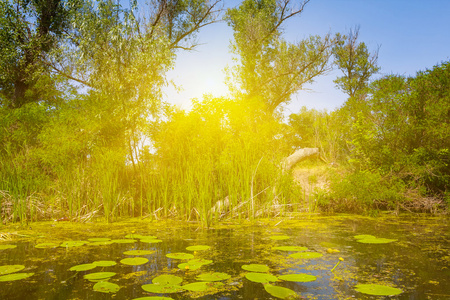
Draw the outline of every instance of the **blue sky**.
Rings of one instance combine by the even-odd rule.
[[[370,51],[379,48],[378,64],[381,68],[379,76],[390,74],[413,75],[420,70],[424,70],[442,62],[450,60],[450,0],[310,0],[302,14],[287,21],[284,25],[284,38],[294,43],[311,35],[322,35],[339,32],[346,33],[356,26],[360,27],[359,40],[365,42]],[[232,55],[228,52],[233,33],[224,21],[203,28],[198,36],[199,45],[194,52],[180,52],[174,69],[168,73],[168,78],[183,89],[178,93],[172,88],[166,88],[166,100],[188,110],[191,98],[202,98],[203,93],[210,93],[217,96],[226,95],[227,91],[224,83],[225,75],[223,71],[226,66],[232,64]],[[341,74],[336,69],[325,76],[317,78],[313,84],[305,86],[306,91],[301,91],[293,96],[291,102],[285,109],[285,114],[296,113],[303,106],[310,108],[332,110],[342,105],[347,97],[335,87],[333,80]],[[238,5],[241,1],[225,0],[228,7]]]

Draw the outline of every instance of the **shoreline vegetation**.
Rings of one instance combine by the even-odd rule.
[[[295,44],[283,39],[282,28],[286,20],[300,16],[308,2],[243,0],[237,7],[220,10],[221,1],[179,2],[173,7],[161,1],[150,8],[145,18],[141,7],[105,0],[57,1],[26,2],[7,0],[0,4],[1,41],[0,46],[0,223],[64,220],[85,222],[100,218],[109,222],[128,217],[198,221],[207,227],[222,219],[249,220],[299,213],[355,213],[375,216],[381,211],[447,214],[450,206],[450,62],[443,62],[414,76],[389,75],[376,78],[378,51],[371,51],[358,38],[359,28],[351,29],[350,33],[308,37]],[[209,95],[194,100],[190,112],[165,103],[162,87],[166,84],[166,72],[174,67],[177,52],[195,49],[195,33],[203,27],[224,19],[234,32],[231,48],[236,63],[227,70],[230,96],[220,98]],[[293,94],[333,68],[343,72],[335,81],[336,86],[348,95],[348,100],[339,108],[331,112],[302,108],[298,113],[285,116],[283,110]],[[298,149],[319,148],[320,156],[302,161],[291,170],[284,170],[279,163]]]

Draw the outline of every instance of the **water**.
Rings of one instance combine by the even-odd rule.
[[[249,281],[244,275],[249,272],[242,269],[243,264],[263,264],[269,267],[269,273],[276,276],[293,273],[303,273],[316,276],[317,280],[303,283],[280,280],[271,284],[293,290],[303,299],[385,299],[383,296],[371,296],[355,291],[354,285],[368,283],[381,284],[401,289],[404,293],[386,299],[450,299],[450,266],[448,218],[436,218],[416,216],[369,218],[347,215],[343,216],[269,220],[256,222],[252,224],[221,224],[207,230],[193,223],[155,222],[132,220],[124,223],[102,224],[75,224],[60,222],[36,223],[25,229],[11,227],[3,228],[1,245],[9,244],[18,246],[12,249],[0,250],[0,265],[24,265],[25,269],[18,272],[35,273],[30,277],[16,281],[0,282],[0,299],[131,299],[147,296],[157,296],[142,290],[141,285],[152,283],[154,277],[164,274],[172,274],[183,278],[181,285],[196,282],[196,276],[208,272],[225,272],[232,278],[222,281],[224,285],[218,288],[201,292],[184,291],[179,293],[157,295],[179,299],[276,299],[265,290],[263,284]],[[145,243],[138,241],[128,244],[90,245],[68,248],[61,247],[46,249],[34,248],[36,244],[47,242],[61,243],[70,240],[85,240],[95,237],[123,239],[130,234],[152,235],[163,241],[159,243]],[[121,287],[114,295],[93,291],[94,282],[84,279],[83,275],[103,271],[118,273],[108,281]],[[177,252],[191,253],[195,257],[214,261],[196,270],[179,269],[177,265],[187,261],[168,258],[166,254]],[[309,251],[324,254],[320,258],[300,260],[289,257],[293,252],[274,250],[276,246],[305,246]],[[129,256],[123,253],[132,249],[151,250],[153,254],[141,256],[149,259],[148,263],[132,267],[119,262]],[[99,260],[115,261],[118,265],[79,272],[68,270],[75,265],[90,263]],[[366,244],[357,242],[354,235],[369,234],[378,237],[398,240],[387,244]],[[189,252],[186,247],[194,245],[209,245],[210,250]],[[289,239],[273,240],[271,236],[286,235]],[[340,258],[344,259],[336,268],[334,272],[330,271]],[[330,249],[336,249],[341,252],[329,253]]]

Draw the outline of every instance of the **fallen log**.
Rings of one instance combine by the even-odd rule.
[[[319,148],[303,148],[296,151],[291,155],[286,158],[282,161],[282,167],[284,171],[287,171],[292,169],[292,167],[302,160],[310,157],[319,155]]]

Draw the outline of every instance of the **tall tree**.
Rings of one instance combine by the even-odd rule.
[[[301,1],[297,5],[290,0],[244,0],[239,7],[228,10],[226,16],[227,21],[234,31],[234,40],[232,44],[232,50],[236,57],[237,64],[231,72],[229,85],[238,98],[249,99],[256,99],[263,102],[268,113],[274,113],[280,105],[288,103],[292,94],[301,89],[305,83],[312,82],[315,77],[328,71],[329,67],[327,63],[331,53],[332,40],[329,35],[324,37],[312,36],[297,43],[286,42],[282,37],[282,26],[285,21],[301,14],[309,0]]]

